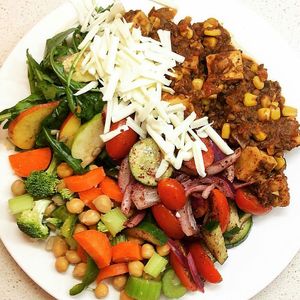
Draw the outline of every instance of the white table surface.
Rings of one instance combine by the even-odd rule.
[[[0,50],[0,68],[9,53],[24,34],[41,18],[60,4],[65,0],[0,0],[0,35],[1,39]],[[240,0],[263,16],[283,37],[286,41],[297,53],[300,57],[300,0]],[[1,294],[0,299],[5,300],[14,300],[18,299],[27,300],[49,300],[54,299],[36,285],[18,266],[10,256],[0,240],[0,268],[1,272],[0,281],[0,288]],[[273,282],[251,300],[285,300],[300,299],[300,252],[299,252],[288,266]]]

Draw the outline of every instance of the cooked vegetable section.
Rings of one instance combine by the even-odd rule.
[[[153,9],[147,15],[139,9],[126,12],[121,3],[115,2],[107,8],[94,7],[87,12],[80,7],[79,27],[68,29],[47,40],[44,59],[39,63],[27,52],[28,78],[31,95],[0,113],[0,120],[17,152],[8,157],[14,175],[19,176],[11,185],[12,195],[8,201],[8,208],[22,234],[33,239],[45,240],[45,248],[55,256],[54,268],[61,274],[71,269],[75,281],[69,292],[72,297],[92,288],[97,300],[109,295],[108,279],[120,294],[120,299],[158,300],[161,295],[171,299],[181,298],[188,292],[205,292],[206,282],[219,285],[224,279],[218,269],[218,264],[230,264],[228,257],[234,254],[230,249],[246,241],[255,219],[270,212],[275,206],[288,206],[290,199],[285,169],[284,151],[300,146],[299,124],[296,119],[297,110],[286,105],[278,83],[270,80],[264,65],[259,65],[233,46],[228,31],[214,18],[195,23],[188,16],[176,24],[173,20],[177,11],[168,7]]]

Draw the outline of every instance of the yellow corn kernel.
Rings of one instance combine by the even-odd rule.
[[[256,106],[257,104],[257,96],[248,92],[246,94],[245,92],[244,98],[244,102],[243,100],[244,105],[248,107],[252,106]]]
[[[270,107],[271,103],[271,100],[269,96],[268,95],[264,95],[263,97],[262,95],[261,102],[262,107],[266,108]]]
[[[282,157],[275,157],[275,159],[277,163],[277,164],[275,168],[276,170],[280,170],[280,169],[284,168],[286,163],[284,158]]]
[[[255,63],[254,62],[251,66],[250,70],[254,73],[257,73],[258,69],[258,65]]]
[[[261,108],[259,109],[258,110],[258,117],[259,121],[266,121],[270,120],[271,112],[272,111],[268,108]]]
[[[222,129],[221,137],[224,139],[229,139],[230,135],[230,124],[228,123],[224,123]]]
[[[293,107],[288,106],[284,106],[282,110],[282,115],[286,117],[296,117],[297,115],[297,109]]]
[[[192,83],[194,89],[198,91],[200,91],[202,88],[204,82],[203,79],[199,78],[197,78],[193,80]]]
[[[260,80],[262,79],[259,78],[259,76],[254,76],[253,81],[253,83],[256,89],[257,88],[259,90],[263,89],[264,87],[264,82]]]
[[[281,112],[279,107],[271,109],[271,119],[275,121],[280,119],[281,115]]]
[[[213,37],[222,35],[221,34],[221,30],[219,29],[206,29],[205,31],[204,29],[204,34],[207,36],[211,36]]]
[[[260,132],[254,135],[255,139],[258,141],[264,141],[267,137],[266,133],[265,133],[261,131]]]
[[[212,48],[216,48],[215,47],[217,44],[218,40],[214,37],[205,37],[203,41],[203,45],[206,47]]]

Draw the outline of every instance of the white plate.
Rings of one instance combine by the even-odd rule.
[[[287,265],[300,247],[300,220],[299,216],[300,202],[297,196],[300,192],[300,187],[297,179],[298,175],[299,152],[293,151],[288,154],[288,167],[286,172],[288,176],[291,195],[291,203],[289,207],[284,209],[274,209],[268,216],[255,218],[252,231],[248,239],[240,246],[229,251],[229,257],[224,266],[217,266],[223,277],[223,283],[216,285],[206,284],[206,291],[204,295],[193,293],[186,295],[184,299],[195,299],[199,297],[204,300],[214,299],[233,300],[248,299],[260,291],[276,277]],[[264,62],[269,71],[270,78],[278,80],[282,84],[284,94],[289,104],[300,108],[296,100],[299,96],[298,85],[300,64],[294,54],[269,26],[260,18],[233,0],[221,1],[206,1],[204,5],[199,1],[191,0],[179,1],[179,17],[192,16],[194,21],[200,21],[212,16],[220,20],[233,36],[236,43],[259,62]],[[11,151],[6,148],[5,144],[6,132],[1,131],[0,158],[1,171],[0,190],[1,197],[0,218],[0,234],[3,242],[10,253],[23,270],[40,286],[55,298],[60,299],[74,299],[68,295],[68,290],[76,283],[71,274],[71,267],[67,275],[58,274],[54,269],[54,258],[52,254],[45,251],[43,243],[39,242],[33,243],[23,236],[19,231],[13,219],[8,212],[7,199],[11,197],[10,186],[14,178],[8,162],[7,156]],[[68,3],[54,11],[37,24],[21,41],[16,47],[3,65],[0,75],[0,84],[1,110],[13,104],[28,95],[29,90],[26,75],[25,51],[28,47],[32,55],[41,60],[43,53],[46,39],[61,31],[72,26],[75,18],[75,11]],[[129,0],[123,0],[127,8],[141,8],[148,11],[153,4],[149,1]],[[90,289],[75,299],[85,299],[92,297]],[[118,294],[111,289],[108,299],[118,299]],[[110,2],[103,1],[103,7]]]

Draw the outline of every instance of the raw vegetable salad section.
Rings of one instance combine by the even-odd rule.
[[[73,1],[78,13],[78,26],[66,30],[47,40],[43,60],[38,63],[30,53],[30,49],[26,51],[30,95],[13,106],[0,113],[0,121],[16,151],[8,157],[13,172],[19,177],[11,186],[13,196],[8,201],[9,209],[22,233],[33,239],[45,240],[45,248],[54,254],[53,264],[58,273],[64,273],[71,267],[75,285],[65,292],[73,296],[92,291],[98,300],[109,295],[110,284],[120,292],[120,300],[158,300],[162,295],[171,299],[183,297],[187,292],[205,292],[205,281],[217,285],[223,280],[217,266],[227,261],[230,248],[238,246],[247,239],[256,216],[267,214],[275,206],[287,206],[290,200],[285,169],[284,152],[300,145],[299,125],[296,119],[297,110],[286,105],[278,83],[268,80],[267,70],[232,46],[229,33],[213,18],[193,24],[188,16],[177,24],[173,20],[177,11],[169,7],[151,10],[148,15],[140,10],[126,12],[122,4],[117,1],[105,9],[91,1]]]

